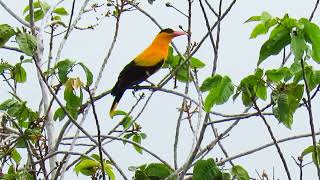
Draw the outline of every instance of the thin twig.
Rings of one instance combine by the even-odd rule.
[[[90,96],[91,104],[93,111],[93,113],[96,125],[97,131],[98,148],[99,152],[101,167],[101,169],[103,180],[106,180],[105,172],[104,168],[104,164],[102,150],[101,139],[101,135],[100,126],[96,110],[94,103],[92,94],[91,94],[90,90],[88,90],[89,96]]]
[[[265,117],[262,113],[255,100],[252,97],[252,102],[255,108],[259,114],[259,115],[263,121],[266,126],[269,133],[276,147],[278,154],[279,155],[285,169],[288,179],[291,180],[291,176],[285,159],[279,145],[278,144],[276,139],[272,131],[270,126],[267,121]]]
[[[147,106],[147,105],[149,102],[153,94],[153,92],[149,97],[140,111],[136,117],[129,126],[128,128],[123,130],[118,137],[120,136],[128,130],[126,129],[129,129],[132,125],[140,116],[144,110]],[[70,163],[66,169],[67,171],[70,168],[81,159],[79,158],[75,160],[71,163]],[[94,147],[93,147],[89,149],[85,152],[87,154],[94,150],[96,148]],[[110,140],[104,143],[102,144],[104,145],[108,143],[112,142],[112,140]],[[102,141],[104,140],[103,138]]]
[[[313,21],[312,20],[316,11],[318,7],[319,3],[320,0],[317,0],[315,4],[314,8],[309,18],[309,21]]]
[[[208,1],[209,0],[205,0],[206,5],[207,5],[212,12],[216,17],[219,17],[219,15],[214,9]]]
[[[218,48],[216,46],[215,42],[213,38],[212,31],[210,30],[210,26],[208,18],[206,12],[202,3],[202,0],[199,0],[199,2],[205,22],[209,36],[210,41],[213,48],[214,54],[214,58],[212,72],[212,76],[215,73],[217,64],[217,60]],[[218,27],[219,27],[220,22],[219,20]]]
[[[30,20],[29,18],[30,24],[30,26],[32,34],[35,35],[35,31],[34,26],[35,28],[34,19],[34,11],[33,4],[33,0],[29,0],[28,3],[29,1],[29,16]]]
[[[314,149],[314,155],[316,158],[315,164],[317,169],[318,179],[320,180],[320,171],[318,155],[319,152],[317,148],[317,144],[315,134],[314,122],[313,118],[312,107],[312,103],[310,93],[309,85],[306,77],[304,63],[303,59],[301,59],[300,62],[302,70],[302,74],[305,86],[305,90],[307,95],[307,100],[306,100],[303,98],[304,103],[308,105],[306,107],[308,111],[310,128],[312,135],[312,142]]]
[[[211,121],[206,124],[208,125],[220,123],[232,121],[235,121],[241,119],[245,119],[256,116],[259,116],[259,113],[258,112],[254,112],[256,113],[245,114],[236,115],[233,117],[217,120]],[[262,113],[263,115],[274,116],[274,114],[272,113]]]
[[[95,82],[94,87],[92,91],[92,96],[96,95],[95,94],[95,92],[98,87],[100,81],[102,77],[102,74],[104,70],[114,48],[114,46],[117,40],[119,28],[120,17],[121,13],[120,13],[116,19],[116,23],[115,31],[113,37],[113,39],[106,56],[104,59],[100,68],[98,76]],[[90,109],[91,104],[88,104],[84,107],[83,105],[81,108],[82,110],[85,109],[80,123],[81,126],[85,120]],[[58,141],[56,142],[60,142],[63,136],[64,131],[63,133],[62,131],[59,135]],[[64,173],[66,170],[66,165],[62,171],[64,175]],[[69,124],[65,124],[64,127],[66,128],[68,127],[70,123],[69,121]],[[75,144],[77,139],[75,138],[73,142]],[[77,129],[76,134],[79,134],[79,132]],[[70,149],[74,147],[72,146],[71,146]],[[66,158],[69,159],[69,157]],[[94,97],[93,99],[95,99]]]
[[[238,154],[222,160],[218,162],[217,161],[217,165],[222,165],[231,160],[232,160],[246,156],[250,154],[255,153],[271,146],[275,145],[274,141],[266,144],[250,150]],[[289,137],[278,140],[277,141],[278,144],[289,141],[298,139],[305,138],[312,136],[312,134],[310,133],[308,134],[303,134]],[[320,135],[320,132],[317,132],[316,135]]]
[[[83,3],[77,16],[71,25],[70,27],[69,25],[69,30],[67,34],[66,35],[68,36],[64,36],[64,37],[60,43],[59,48],[58,48],[55,60],[55,63],[59,60],[63,49],[66,42],[69,36],[69,35],[77,24],[80,19],[81,19],[81,15],[83,14],[84,10],[89,2],[91,0],[85,0]]]
[[[77,128],[83,133],[94,143],[98,146],[98,142],[93,138],[92,137],[83,127],[79,125],[76,121],[69,113],[58,98],[55,94],[54,92],[49,85],[38,64],[36,63],[35,62],[38,71],[43,81],[47,87],[52,96],[56,99],[55,100],[62,109],[66,115]],[[111,156],[103,149],[102,149],[104,154],[106,155],[113,165],[115,167],[125,180],[129,180],[128,179],[124,173],[120,168],[115,162]]]
[[[161,158],[150,150],[140,144],[137,143],[128,139],[123,138],[109,135],[101,135],[101,138],[104,139],[112,139],[128,143],[136,146],[140,148],[144,151],[151,155],[152,156],[156,159],[158,160],[171,169],[172,169],[172,168],[169,163],[165,161],[165,160]],[[64,137],[63,140],[71,140],[75,137]],[[85,136],[78,136],[79,139],[88,138]],[[97,136],[92,136],[95,137]],[[85,154],[87,154],[86,152]]]
[[[69,36],[72,20],[74,15],[75,1],[77,0],[73,0],[71,11],[70,17],[67,30],[65,34],[64,39],[67,39],[68,35]]]
[[[30,24],[21,18],[14,12],[1,0],[0,1],[0,5],[13,17],[18,21],[25,26],[30,28],[31,27]]]
[[[218,141],[218,144],[221,150],[227,159],[228,157],[229,159],[229,156],[221,141]],[[213,124],[211,124],[211,127],[215,137],[216,139],[219,135]],[[234,166],[234,163],[231,161],[233,160],[229,161],[230,165],[233,166]]]
[[[1,47],[1,48],[14,51],[21,53],[23,52],[19,49],[20,48],[6,46],[5,46]]]

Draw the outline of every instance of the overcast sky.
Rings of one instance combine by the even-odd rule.
[[[252,15],[259,15],[263,11],[267,11],[273,16],[281,17],[286,13],[295,18],[309,17],[313,8],[315,0],[262,0],[256,1],[238,0],[228,16],[223,20],[221,28],[220,53],[217,74],[229,75],[234,83],[238,84],[242,77],[254,71],[258,57],[260,47],[268,36],[264,36],[250,40],[249,35],[255,24],[243,24]],[[122,68],[150,43],[159,30],[147,17],[137,11],[123,14],[121,18],[119,37],[112,55],[108,63],[98,90],[100,92],[112,88]],[[138,121],[143,127],[142,131],[149,137],[143,141],[143,145],[173,165],[173,146],[176,123],[178,116],[177,108],[181,105],[182,98],[160,92],[156,92],[147,108],[141,116]],[[103,59],[106,55],[112,39],[114,28],[114,18],[107,18],[94,30],[79,31],[75,30],[71,34],[62,53],[62,58],[69,58],[86,63],[96,77]],[[240,122],[222,142],[230,156],[272,141],[261,119],[257,118],[251,118]],[[283,166],[274,146],[257,153],[235,160],[234,163],[241,165],[249,171],[251,177],[257,177],[255,170],[261,173],[264,169],[270,176],[274,166],[275,172],[275,177],[279,179],[287,179]],[[123,146],[122,142],[116,142],[105,147],[124,170],[131,178],[131,173],[126,169],[130,166],[136,166],[146,163],[157,161],[146,153],[138,155],[130,145]],[[172,9],[165,7],[165,1],[157,0],[152,6],[143,1],[142,7],[154,17],[164,27],[170,27],[177,30],[180,24],[186,28],[187,19]],[[275,119],[267,117],[274,131],[275,135],[278,139],[309,132],[309,125],[305,109],[299,109],[294,117],[294,122],[291,130],[286,128]],[[40,98],[40,92],[34,67],[30,64],[25,66],[28,70],[28,82],[23,85],[18,94],[28,101],[28,105],[37,109]],[[291,157],[298,157],[303,149],[312,144],[311,137],[279,145],[282,149],[292,174],[292,179],[298,179],[298,169]],[[108,132],[111,126],[117,123],[118,119],[111,120],[107,114],[113,98],[109,95],[96,103],[103,132]],[[207,66],[199,71],[200,83],[211,74],[213,55],[212,48],[208,40],[194,56],[206,62]],[[181,138],[179,144],[179,166],[184,162],[189,151],[192,140],[191,132],[187,121],[183,121],[181,129]],[[197,0],[195,0],[193,12],[192,40],[198,42],[206,31],[205,24]],[[225,114],[232,113],[241,113],[244,109],[239,99],[235,102],[230,101],[224,105],[215,107],[214,110]],[[0,24],[6,23],[17,28],[22,26],[0,6]],[[15,0],[5,0],[7,5],[22,17],[23,8],[27,5],[27,1]],[[119,104],[119,108],[128,111],[135,102],[131,92],[127,91]],[[0,49],[0,57],[11,62],[18,62],[19,54]],[[262,68],[277,67],[281,64],[281,56],[274,56],[262,64]],[[304,179],[312,180],[316,178],[316,171],[314,165],[308,165],[304,170]],[[80,26],[95,24],[95,15],[84,15],[80,22]],[[90,115],[83,127],[92,134],[96,133],[93,119]],[[184,52],[186,44],[186,37],[178,37],[174,41],[180,51]],[[187,1],[169,1],[182,11],[187,12]],[[0,81],[0,101],[6,100],[8,96],[8,89],[2,88],[6,84]],[[157,83],[169,70],[162,70],[149,80]],[[207,157],[219,158],[223,156],[217,146]],[[203,145],[207,144],[213,138],[212,133],[208,130]],[[216,126],[220,132],[231,123]],[[76,15],[83,1],[76,1]],[[315,113],[316,131],[319,127],[319,117]],[[313,107],[316,113],[320,106],[317,99]],[[314,22],[319,23],[319,12],[315,13]],[[178,91],[183,92],[184,84],[178,84]],[[165,86],[171,90],[174,83],[170,82]],[[224,7],[230,4],[231,0],[224,0]],[[65,2],[65,6],[70,10],[71,2]],[[70,171],[68,177],[75,177],[74,173]],[[210,1],[216,7],[219,1]],[[88,179],[84,176],[80,175],[78,179]],[[133,113],[136,115],[141,106]],[[210,18],[212,25],[215,19]],[[55,41],[57,47],[60,40]],[[151,94],[146,89],[146,95]],[[122,179],[117,173],[117,179]],[[91,1],[100,3],[103,1]],[[309,158],[304,162],[310,162]],[[62,125],[58,124],[57,129]]]

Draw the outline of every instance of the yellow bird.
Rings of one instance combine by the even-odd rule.
[[[128,64],[122,70],[119,75],[118,80],[114,86],[111,91],[111,95],[115,97],[109,113],[111,117],[112,117],[121,98],[126,90],[127,89],[135,85],[137,85],[144,81],[150,76],[160,69],[164,62],[167,58],[169,49],[169,44],[173,38],[181,35],[185,35],[188,33],[173,30],[169,28],[160,31],[150,45],[141,53]]]

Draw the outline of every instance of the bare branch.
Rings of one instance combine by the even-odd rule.
[[[306,107],[308,111],[309,118],[310,130],[312,134],[312,143],[314,148],[314,152],[313,152],[315,157],[316,157],[315,163],[317,170],[318,179],[320,180],[320,171],[318,155],[319,152],[317,148],[317,144],[315,134],[315,130],[313,117],[312,108],[312,104],[310,92],[309,85],[306,76],[304,64],[304,60],[302,59],[301,58],[300,62],[302,70],[302,74],[305,86],[305,90],[307,95],[307,100],[306,100],[303,98],[304,103],[307,105]]]
[[[222,160],[217,163],[217,165],[222,165],[231,160],[233,160],[241,157],[246,156],[253,153],[260,151],[271,146],[275,145],[274,141],[264,145],[256,148],[254,148],[251,150],[246,151]],[[313,135],[309,133],[310,134],[303,134],[289,137],[278,140],[277,141],[278,144],[289,141],[299,139],[309,137]],[[320,132],[317,132],[316,135],[320,135]]]

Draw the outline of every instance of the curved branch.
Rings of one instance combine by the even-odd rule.
[[[31,26],[30,24],[21,18],[10,9],[2,0],[0,0],[0,5],[13,17],[18,21],[25,26],[30,28]]]
[[[229,161],[245,156],[259,151],[274,145],[276,144],[274,142],[270,142],[270,143],[264,145],[245,152],[241,153],[238,154],[222,160],[217,163],[217,165],[222,165]],[[282,139],[278,140],[277,142],[278,144],[281,143],[285,142],[302,138],[304,138],[312,136],[312,134],[310,133],[308,134],[303,134],[295,136],[289,137]],[[316,135],[320,135],[320,132],[318,132],[314,134]]]

